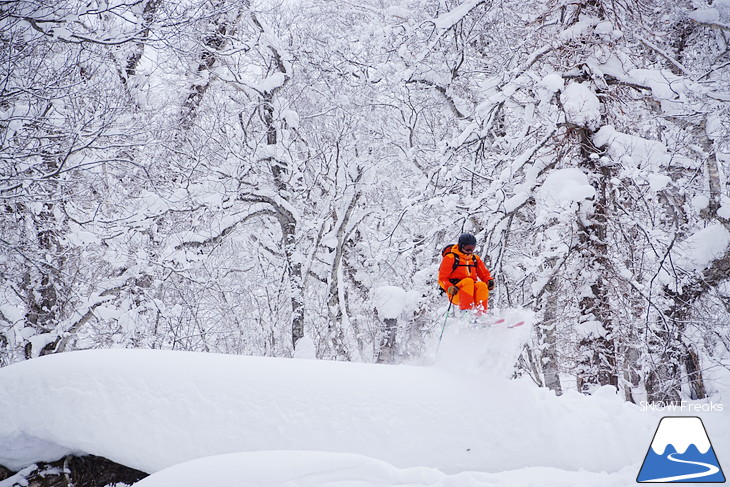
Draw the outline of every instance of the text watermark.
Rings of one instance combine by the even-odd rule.
[[[707,403],[697,403],[685,401],[681,401],[680,403],[672,403],[660,401],[655,401],[651,402],[647,401],[641,401],[639,404],[641,411],[650,411],[686,413],[693,412],[722,412],[724,408],[723,404],[711,402]]]

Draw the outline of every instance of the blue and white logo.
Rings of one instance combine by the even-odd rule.
[[[660,422],[639,473],[636,482],[647,483],[680,482],[715,483],[724,483],[726,479],[720,466],[701,419],[697,417],[663,417]]]

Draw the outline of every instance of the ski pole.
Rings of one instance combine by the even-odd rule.
[[[436,354],[437,355],[439,354],[438,353],[446,325],[448,320],[448,316],[453,304],[451,301],[447,309],[444,321],[442,328],[437,345]]]

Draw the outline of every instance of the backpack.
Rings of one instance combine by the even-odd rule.
[[[457,244],[450,244],[442,249],[441,254],[443,258],[450,254],[454,256],[454,261],[452,269],[452,273],[458,266],[471,267],[477,267],[477,256],[472,254],[471,259],[472,263],[461,264],[459,255],[453,252],[451,252],[451,248]]]
[[[451,251],[452,247],[457,244],[450,244],[442,249],[441,254],[443,259],[450,254],[454,256],[454,260],[452,268],[452,272],[456,270],[459,266],[470,267],[477,267],[477,257],[472,254],[471,259],[472,264],[467,262],[463,264],[460,263],[460,256],[457,254]],[[443,293],[446,292],[438,285],[438,289]]]

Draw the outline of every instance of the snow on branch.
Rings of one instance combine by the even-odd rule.
[[[432,87],[442,95],[447,102],[449,107],[453,113],[457,118],[461,119],[468,118],[458,108],[454,99],[448,92],[447,88],[444,87],[432,81],[424,79],[412,79],[405,82],[408,84],[416,83],[419,84],[423,84]]]
[[[436,37],[430,43],[421,54],[417,55],[414,65],[420,64],[436,46],[444,35],[476,8],[481,5],[487,2],[484,0],[469,0],[450,11],[426,22],[426,24],[432,24],[437,33]]]
[[[54,352],[59,353],[64,352],[69,341],[81,327],[94,317],[94,310],[103,304],[115,298],[121,291],[124,286],[120,286],[103,292],[98,296],[106,298],[89,305],[83,316],[80,311],[76,316],[81,315],[76,321],[71,321],[69,326],[62,326],[63,332],[59,334],[54,333],[48,334],[52,339],[47,343],[54,343],[60,337],[55,348]],[[34,356],[38,356],[44,347],[34,343],[32,348]]]
[[[472,11],[477,7],[485,3],[485,0],[469,0],[446,13],[445,13],[432,20],[433,25],[440,31],[444,32],[452,28]]]
[[[663,57],[679,70],[686,76],[691,79],[692,77],[687,68],[665,51],[660,48],[646,39],[642,37],[638,37],[641,43],[653,50]]]
[[[533,64],[539,60],[544,56],[555,49],[555,47],[547,44],[531,53],[522,65],[514,69],[513,79],[517,79],[529,69]]]
[[[284,223],[293,223],[299,220],[299,212],[292,204],[276,194],[270,194],[254,192],[241,194],[237,199],[240,201],[254,203],[264,203],[269,205],[274,208],[277,218]]]
[[[708,26],[712,28],[721,29],[721,30],[730,31],[730,24],[726,24],[717,22],[704,22],[696,21],[697,23]]]
[[[175,250],[190,249],[196,249],[220,244],[226,236],[233,232],[240,224],[259,216],[275,216],[274,212],[267,208],[259,208],[249,211],[243,218],[238,218],[215,235],[197,240],[189,240],[181,243],[175,246]]]
[[[89,43],[112,46],[120,45],[132,42],[143,42],[147,40],[145,33],[148,27],[139,28],[133,32],[115,36],[109,36],[105,38],[95,38],[71,31],[66,20],[41,20],[26,16],[15,16],[11,14],[7,17],[19,19],[26,22],[36,31],[44,35],[66,43]],[[53,24],[47,28],[42,24]]]
[[[53,353],[59,353],[64,352],[70,340],[76,335],[77,331],[95,316],[95,310],[106,303],[117,298],[125,288],[130,286],[149,287],[145,282],[149,276],[145,276],[144,272],[139,272],[138,266],[129,269],[125,269],[119,277],[111,279],[107,282],[108,287],[99,293],[92,294],[88,299],[85,305],[78,310],[69,318],[59,323],[55,332],[38,335],[32,346],[33,355],[38,357],[49,345],[53,345]]]
[[[292,75],[292,68],[290,60],[292,57],[283,46],[278,37],[274,34],[272,29],[253,12],[251,14],[252,21],[263,35],[263,38],[272,54],[279,72],[263,81],[260,88],[263,92],[271,94],[280,89],[289,81]]]
[[[699,9],[692,12],[688,15],[689,19],[698,24],[721,30],[730,31],[730,24],[719,22],[720,18],[720,12],[715,8],[706,8],[704,9]]]

